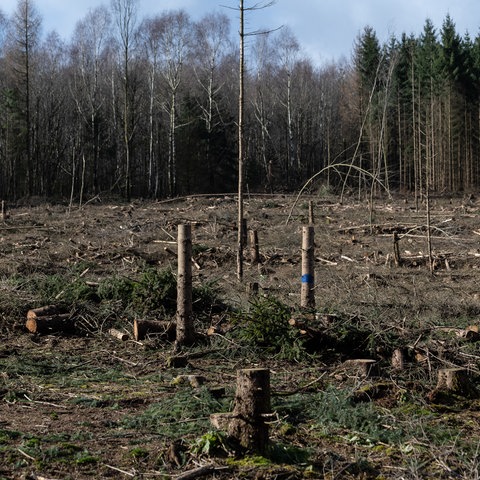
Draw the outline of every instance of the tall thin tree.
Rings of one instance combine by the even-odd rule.
[[[134,36],[137,20],[137,15],[139,0],[111,0],[111,4],[121,43],[122,48],[123,80],[123,139],[125,152],[124,177],[124,194],[127,200],[130,200],[131,190],[131,141],[133,132],[130,126],[131,122],[132,107],[130,96],[130,89],[131,65]]]

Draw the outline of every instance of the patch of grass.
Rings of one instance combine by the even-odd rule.
[[[345,429],[357,435],[358,441],[393,443],[399,442],[403,437],[404,433],[402,428],[397,424],[392,416],[386,415],[370,402],[356,403],[351,392],[331,387],[324,391],[310,394],[294,395],[288,399],[282,400],[277,399],[278,404],[274,408],[281,415],[287,415],[289,423],[308,423],[314,428],[327,429],[333,432]]]
[[[134,281],[128,278],[120,276],[114,276],[102,280],[97,287],[97,294],[100,300],[100,301],[119,302],[126,307],[131,300],[134,289]]]
[[[281,464],[288,464],[293,465],[303,463],[307,463],[312,453],[310,449],[302,448],[293,445],[281,443],[274,443],[269,447],[268,458],[272,461]]]
[[[125,418],[122,422],[124,428],[153,432],[171,439],[180,438],[193,433],[198,433],[204,431],[208,431],[210,424],[209,417],[212,413],[228,411],[229,405],[213,397],[207,388],[202,388],[193,395],[191,389],[181,390],[177,392],[172,396],[166,397],[163,402],[150,405],[146,410],[136,415]]]
[[[0,445],[5,445],[21,437],[21,433],[20,432],[1,429],[0,430]]]
[[[135,447],[129,451],[129,456],[134,459],[137,460],[145,459],[149,456],[149,452],[145,449],[141,447]]]

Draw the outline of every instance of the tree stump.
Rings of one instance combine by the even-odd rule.
[[[227,431],[228,435],[237,442],[245,450],[263,455],[266,451],[269,439],[269,428],[264,419],[271,413],[270,394],[270,370],[257,368],[259,369],[246,369],[237,371],[237,381],[234,408],[232,413],[215,414],[211,416],[211,422],[216,427]]]
[[[394,351],[392,355],[391,361],[392,367],[396,370],[404,370],[405,366],[406,358],[406,353],[404,349],[399,348]]]
[[[438,371],[438,376],[437,385],[435,390],[440,391],[445,391],[466,397],[474,398],[478,397],[478,392],[470,380],[468,371],[463,368],[449,368],[447,369],[442,369]]]
[[[371,377],[378,376],[379,372],[378,365],[376,361],[372,359],[352,359],[344,362],[343,366],[350,372],[354,375],[367,378]]]

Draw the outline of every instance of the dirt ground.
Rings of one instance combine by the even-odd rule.
[[[135,202],[123,204],[97,199],[80,208],[41,203],[11,207],[0,227],[0,479],[175,478],[330,478],[479,478],[478,437],[480,430],[480,406],[476,394],[480,355],[476,345],[480,308],[480,229],[478,222],[480,203],[475,197],[431,198],[431,234],[433,273],[429,269],[425,204],[416,208],[411,198],[376,199],[371,210],[367,201],[350,198],[341,205],[336,196],[256,196],[246,198],[247,227],[258,231],[261,265],[251,265],[247,248],[244,280],[240,284],[236,277],[236,201],[231,197],[200,196],[162,202]],[[89,288],[111,277],[135,279],[147,268],[176,270],[175,243],[178,223],[192,223],[194,286],[214,288],[229,310],[204,310],[200,330],[216,324],[221,332],[186,352],[188,364],[178,368],[169,367],[173,344],[154,340],[136,341],[132,338],[133,313],[120,302],[94,302],[76,311],[74,301],[68,304],[80,328],[75,334],[30,334],[24,326],[28,310],[64,300],[70,284],[82,281]],[[259,297],[274,297],[298,312],[301,270],[301,230],[308,221],[309,200],[314,207],[315,235],[316,317],[307,317],[313,332],[332,332],[336,344],[323,343],[301,361],[274,355],[259,355],[228,335],[229,312],[249,309],[248,284],[259,283]],[[271,427],[271,440],[277,451],[270,459],[236,456],[225,444],[205,445],[211,410],[231,408],[238,368],[269,367],[276,420]],[[374,422],[368,416],[354,425],[339,419],[329,420],[321,403],[316,414],[310,402],[328,398],[333,389],[355,398],[352,409],[351,417],[373,406],[378,417]],[[470,390],[444,394],[436,389],[439,369],[465,368]],[[347,363],[358,358],[375,360],[380,368],[379,377],[365,378]],[[396,348],[405,350],[407,367],[397,372],[391,365],[391,355]],[[199,375],[205,383],[200,389],[181,382],[178,375]],[[130,335],[123,343],[107,333],[112,325]],[[361,333],[368,332],[368,345],[356,337],[345,341],[354,326]],[[48,298],[44,284],[55,284],[56,291]],[[398,252],[395,256],[394,233],[398,239]],[[346,330],[340,343],[338,331]]]

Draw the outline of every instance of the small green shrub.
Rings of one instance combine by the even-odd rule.
[[[158,270],[153,268],[149,268],[142,273],[139,280],[134,283],[132,294],[132,303],[135,310],[144,313],[161,309],[165,313],[170,312],[174,312],[176,308],[177,283],[176,278],[171,270]]]
[[[231,449],[228,446],[227,437],[223,432],[217,431],[209,431],[197,439],[196,439],[191,449],[192,453],[196,455],[218,456],[228,454]]]
[[[101,301],[108,301],[121,302],[124,307],[128,306],[131,300],[134,289],[134,282],[128,278],[117,276],[105,279],[101,281],[97,288],[97,292],[98,296]]]
[[[273,354],[283,359],[292,360],[297,360],[306,356],[306,352],[304,348],[304,341],[299,337],[298,332],[289,325],[289,320],[291,316],[291,309],[286,305],[276,299],[271,297],[260,298],[251,304],[250,308],[246,312],[241,312],[235,315],[234,321],[237,326],[236,334],[241,342],[253,347],[260,347],[266,354]]]

